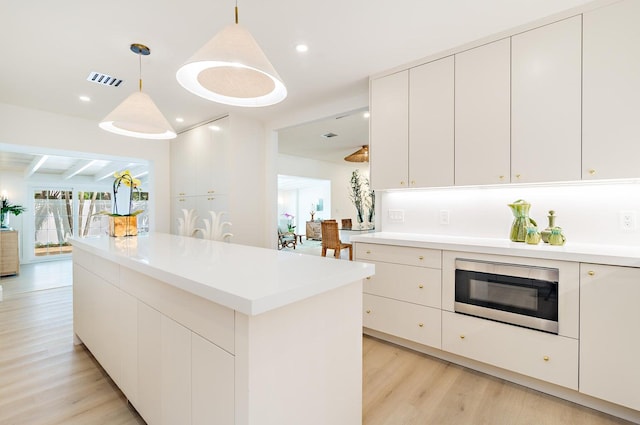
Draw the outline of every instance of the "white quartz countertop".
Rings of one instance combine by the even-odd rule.
[[[552,246],[542,242],[537,245],[513,242],[508,239],[479,238],[407,233],[380,232],[351,236],[351,242],[361,242],[415,247],[468,252],[515,256],[580,262],[635,267],[640,267],[640,247],[592,244],[581,244],[569,242],[562,246]]]
[[[160,233],[151,233],[127,238],[101,237],[75,238],[71,241],[74,246],[111,261],[247,315],[257,315],[328,291],[346,285],[374,274],[374,264],[337,260],[332,257],[322,257],[248,246],[206,240]]]

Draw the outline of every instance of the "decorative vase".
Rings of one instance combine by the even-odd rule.
[[[527,228],[527,232],[526,236],[525,241],[528,244],[534,244],[534,245],[539,243],[541,239],[541,236],[536,227],[530,226],[528,227]]]
[[[521,199],[520,199],[508,205],[512,211],[514,218],[511,228],[510,235],[510,240],[516,242],[525,242],[527,232],[527,228],[533,225],[537,227],[536,221],[529,216],[529,212],[531,204]]]
[[[4,229],[8,229],[9,227],[9,213],[7,212],[0,212],[0,228]]]
[[[137,231],[137,216],[109,216],[109,235],[113,237],[136,236],[138,232]]]
[[[548,243],[549,241],[549,236],[551,235],[551,231],[555,226],[556,228],[555,221],[556,217],[555,215],[555,211],[551,210],[549,211],[548,220],[548,227],[541,232],[541,235],[543,242]]]
[[[557,227],[555,227],[551,229],[551,233],[549,237],[549,244],[559,246],[564,245],[566,241],[566,237],[562,234],[561,228]]]

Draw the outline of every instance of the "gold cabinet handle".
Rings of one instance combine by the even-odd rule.
[[[423,289],[424,287],[424,285],[423,284],[419,284],[418,287],[419,289]]]
[[[595,169],[591,169],[588,171],[590,175],[594,175],[596,174],[596,170]]]
[[[365,280],[370,280],[371,278],[371,276],[369,276],[365,278],[367,279]]]
[[[424,328],[424,324],[423,323],[419,323],[418,326],[422,328],[423,326]]]
[[[402,181],[401,180],[400,185],[404,185],[403,186],[406,184],[404,183],[406,182]]]
[[[210,194],[212,194],[216,192],[214,190],[210,190],[206,192]]]
[[[211,200],[215,200],[215,197],[209,197],[206,199]]]
[[[423,260],[424,259],[424,255],[423,257],[422,255],[418,257],[419,260]]]
[[[516,179],[520,179],[521,175],[522,174],[515,174]]]
[[[415,185],[415,181],[413,179],[411,182],[412,187],[413,186]]]
[[[544,356],[543,359],[546,363],[547,362],[550,360],[549,356]]]
[[[372,251],[368,250],[367,249],[366,254],[370,254],[371,252]]]
[[[586,273],[590,276],[594,276],[595,275],[595,271],[591,270],[590,270]]]
[[[460,339],[465,339],[465,335],[460,335]]]
[[[182,196],[186,195],[184,194],[186,193],[181,192],[177,195]]]
[[[500,175],[499,178],[500,181],[502,181],[506,178],[505,177],[504,175]]]
[[[370,314],[371,310],[366,310],[366,313],[369,314]]]

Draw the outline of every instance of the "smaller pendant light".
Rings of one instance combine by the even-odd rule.
[[[132,94],[128,97],[100,122],[99,127],[110,132],[131,137],[149,139],[172,139],[176,137],[176,133],[149,96],[142,92],[141,61],[141,55],[150,55],[150,48],[141,44],[131,44],[130,49],[139,56],[139,91]]]
[[[351,162],[369,162],[369,150],[368,146],[364,145],[366,146],[362,146],[362,148],[355,152],[345,157],[344,160]]]
[[[272,105],[286,99],[287,91],[282,80],[253,37],[246,29],[238,24],[238,9],[236,1],[235,14],[235,24],[227,25],[180,67],[175,76],[179,83],[190,92],[211,101],[234,106],[249,107],[258,107]]]

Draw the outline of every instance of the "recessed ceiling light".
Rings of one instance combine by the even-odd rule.
[[[308,51],[308,46],[305,44],[298,44],[296,47],[296,51],[303,53]]]
[[[180,117],[177,117],[175,120],[180,123],[184,122],[184,119]]]
[[[219,131],[222,129],[219,126],[215,125],[211,125],[210,127],[209,125],[209,129],[211,129],[213,131]]]
[[[365,118],[369,118],[370,116],[370,115],[369,111],[367,111],[363,113],[363,117]]]
[[[90,97],[84,95],[80,95],[82,96],[79,96],[79,99],[84,102],[89,102],[91,101]]]

